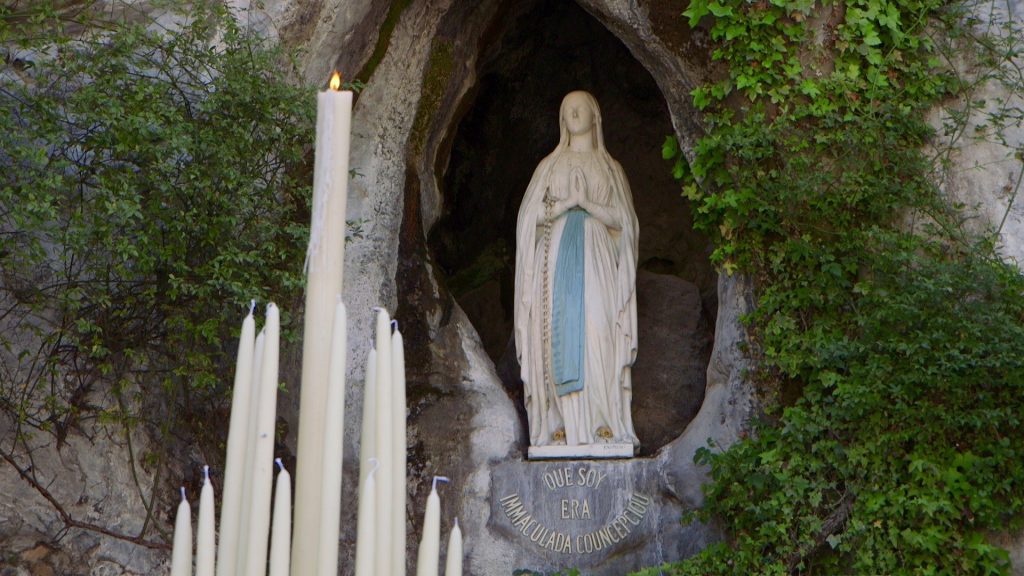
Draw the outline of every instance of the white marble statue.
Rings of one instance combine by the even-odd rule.
[[[624,447],[630,456],[638,444],[631,417],[631,367],[637,355],[636,273],[638,248],[638,226],[629,185],[622,168],[605,149],[599,106],[591,94],[577,90],[564,97],[559,114],[560,139],[558,145],[536,168],[518,213],[514,315],[516,348],[524,387],[532,447],[615,444]],[[562,456],[577,454],[570,450]]]

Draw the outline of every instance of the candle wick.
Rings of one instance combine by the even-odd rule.
[[[256,306],[256,301],[255,299],[251,299],[250,301],[249,314],[252,315]]]
[[[205,465],[203,466],[204,476],[204,482],[209,482],[210,478],[209,469],[209,465]]]
[[[266,310],[268,314],[272,308],[273,309],[276,308],[276,304],[272,302],[269,302],[267,305]]]
[[[284,471],[284,468],[283,463],[281,458],[276,458],[275,461],[276,465],[279,467],[280,471]]]
[[[185,501],[186,499],[186,490],[184,486],[183,485],[180,489],[182,501]]]
[[[398,323],[397,319],[393,319],[391,322],[391,326],[393,330],[397,331],[398,329]]]
[[[442,476],[433,476],[432,491],[436,491],[436,487],[438,482],[450,483],[450,479],[446,477]]]

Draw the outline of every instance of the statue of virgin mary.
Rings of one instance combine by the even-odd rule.
[[[540,162],[526,191],[518,216],[515,280],[514,337],[524,386],[531,446],[567,445],[572,446],[602,443],[638,445],[630,412],[632,386],[631,369],[637,354],[637,308],[635,287],[638,246],[638,225],[629,185],[620,164],[609,155],[604,144],[601,113],[595,98],[587,92],[575,91],[563,98],[559,113],[560,140],[555,150]]]

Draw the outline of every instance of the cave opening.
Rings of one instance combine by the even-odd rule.
[[[453,134],[441,179],[442,216],[429,233],[428,244],[444,284],[474,325],[506,388],[525,417],[512,333],[516,222],[519,206],[535,167],[558,143],[558,110],[563,96],[576,89],[593,93],[601,107],[607,150],[621,163],[629,181],[639,222],[638,297],[638,356],[633,368],[633,416],[643,455],[649,455],[679,435],[701,407],[714,330],[717,275],[709,260],[711,245],[706,236],[693,229],[690,209],[660,152],[663,141],[673,130],[666,102],[655,80],[613,33],[571,0],[537,0],[510,3],[482,48],[476,86],[468,96]]]

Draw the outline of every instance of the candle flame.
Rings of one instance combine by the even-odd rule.
[[[332,91],[338,91],[341,86],[341,77],[340,72],[334,71],[329,82],[329,86]]]

